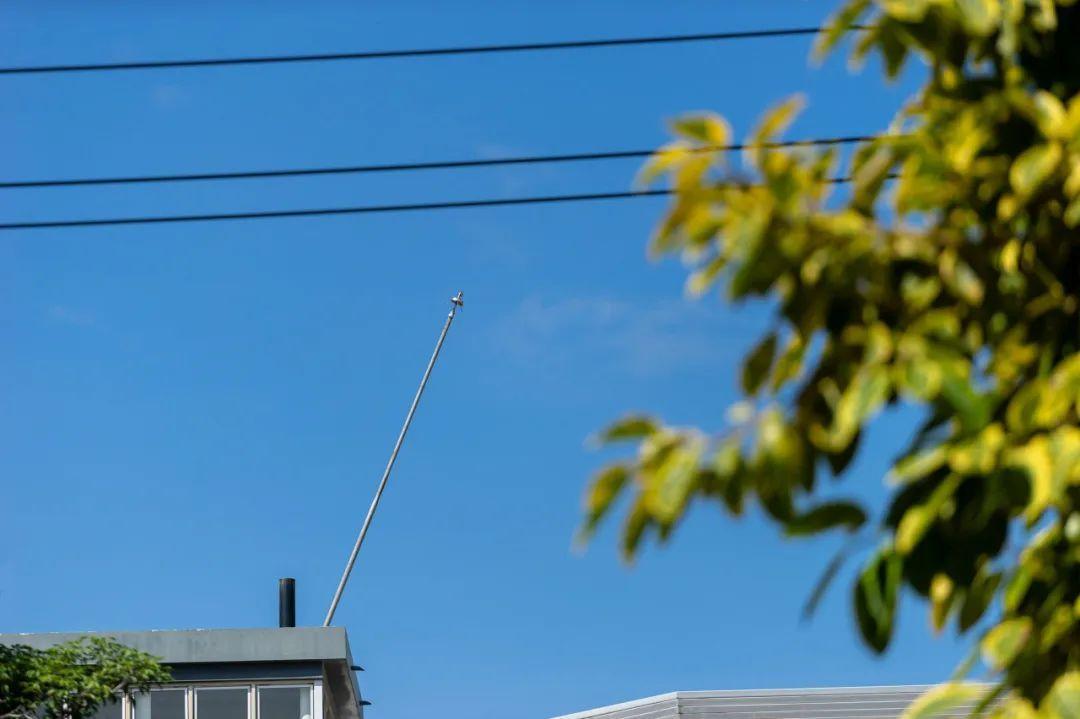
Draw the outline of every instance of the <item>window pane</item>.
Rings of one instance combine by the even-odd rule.
[[[311,719],[311,689],[307,687],[260,687],[258,691],[259,709],[259,719]]]
[[[92,719],[122,719],[122,704],[118,697],[117,700],[102,704],[92,716]]]
[[[166,689],[162,690],[154,690],[149,693],[138,693],[131,696],[134,708],[134,719],[185,719],[186,710],[185,705],[185,697],[186,691],[182,689]]]
[[[198,688],[196,692],[196,719],[247,719],[247,704],[248,690],[244,688],[228,688],[218,689]]]

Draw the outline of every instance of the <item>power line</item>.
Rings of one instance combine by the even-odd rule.
[[[0,75],[37,74],[210,67],[308,62],[347,61],[520,52],[529,51],[544,51],[718,41],[814,35],[828,29],[823,27],[788,28],[693,34],[682,34],[515,44],[501,44],[436,48],[316,54],[255,56],[223,58],[133,62],[0,67]]]
[[[559,163],[648,157],[657,151],[652,150],[624,150],[547,155],[518,156],[482,159],[407,163],[374,164],[346,166],[207,173],[177,174],[15,181],[0,181],[0,189],[48,188],[82,186],[140,184],[174,182],[276,178],[346,174],[415,171],[551,163]],[[850,144],[873,140],[876,136],[844,136],[836,137],[762,143],[755,146],[765,148],[785,148],[805,146],[824,146]],[[748,144],[730,144],[732,145],[691,148],[695,152],[741,151],[754,145]]]
[[[252,212],[155,216],[6,223],[0,224],[0,231],[50,229],[109,226],[160,224],[212,221],[228,221],[404,212],[493,207],[641,198],[673,195],[676,191],[668,189],[571,194],[494,199],[358,206],[352,207],[262,211]],[[848,182],[849,178],[839,177],[826,180],[830,185]]]
[[[105,226],[264,219],[401,212],[489,207],[619,199],[668,195],[673,194],[673,190],[662,189],[637,192],[628,191],[478,200],[360,206],[352,207],[267,211],[255,212],[157,216],[118,218],[9,223],[0,224],[0,231]]]

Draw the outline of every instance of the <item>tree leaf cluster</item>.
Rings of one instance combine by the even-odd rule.
[[[849,41],[854,65],[878,55],[887,77],[896,77],[909,61],[926,64],[926,81],[880,136],[844,158],[833,148],[775,148],[805,102],[794,96],[764,114],[740,159],[707,149],[730,142],[730,127],[720,115],[698,114],[673,123],[674,141],[659,150],[641,172],[642,182],[668,181],[676,195],[650,241],[654,256],[679,256],[689,265],[688,292],[716,292],[733,304],[763,298],[774,311],[768,327],[744,361],[740,378],[743,397],[719,431],[669,426],[656,417],[634,416],[612,425],[602,437],[636,445],[637,452],[599,471],[587,493],[583,534],[588,536],[624,495],[631,497],[621,532],[623,554],[632,558],[648,536],[668,537],[694,501],[715,502],[736,516],[756,505],[789,537],[861,529],[877,536],[852,586],[853,613],[863,640],[877,653],[889,647],[904,591],[924,598],[932,627],[973,634],[1009,701],[995,699],[994,710],[1076,715],[1080,664],[1080,61],[1080,5],[1062,0],[850,0],[834,15],[816,47],[819,57]],[[822,498],[824,478],[846,479],[866,428],[897,404],[923,408],[925,420],[892,465],[890,506],[875,520],[857,502]]]
[[[42,650],[23,645],[0,645],[0,719],[88,719],[102,705],[115,702],[126,692],[133,690],[144,691],[153,685],[170,680],[170,674],[152,656],[103,637],[87,637]]]

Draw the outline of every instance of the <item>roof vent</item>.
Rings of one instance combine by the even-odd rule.
[[[295,578],[281,578],[279,581],[279,627],[296,627],[295,601]]]

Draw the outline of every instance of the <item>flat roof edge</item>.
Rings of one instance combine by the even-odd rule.
[[[76,632],[0,634],[0,644],[24,644],[41,649],[85,637],[109,637],[125,645],[149,653],[167,664],[260,662],[273,661],[348,661],[350,656],[347,634],[343,627],[310,627],[276,628]]]
[[[918,684],[902,685],[872,685],[848,686],[792,688],[766,688],[678,691],[674,693],[680,698],[762,696],[799,696],[823,694],[848,693],[853,694],[925,691],[935,686],[934,684]]]

